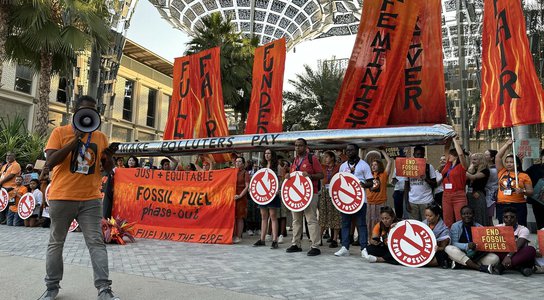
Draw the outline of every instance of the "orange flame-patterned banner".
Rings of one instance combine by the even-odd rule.
[[[166,171],[138,168],[117,168],[114,177],[115,186],[112,215],[131,222],[135,222],[134,229],[135,237],[200,243],[231,244],[234,225],[235,194],[237,173],[236,169],[215,170],[207,172]]]
[[[250,106],[248,114],[245,132],[247,134],[269,133],[282,132],[282,98],[286,51],[285,39],[283,38],[258,47],[255,51],[253,69],[252,90]]]
[[[446,102],[443,61],[442,46],[441,7],[441,0],[427,0],[420,12],[414,31],[407,55],[404,72],[401,77],[399,89],[389,117],[388,125],[408,125],[430,123],[446,123]]]
[[[174,59],[173,78],[173,92],[170,103],[168,117],[165,128],[163,138],[165,140],[172,140],[193,138],[192,133],[193,121],[190,106],[191,108],[191,99],[192,95],[190,81],[190,56],[185,56]]]
[[[378,127],[387,125],[392,106],[396,96],[404,68],[407,53],[420,9],[426,1],[422,0],[398,1],[364,1],[363,11],[354,47],[336,104],[327,128],[357,128]]]
[[[510,127],[514,125],[535,124],[544,122],[544,95],[534,67],[528,41],[522,8],[520,0],[484,0],[484,20],[482,38],[482,78],[480,115],[477,130]]]

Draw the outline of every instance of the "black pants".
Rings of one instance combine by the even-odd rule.
[[[537,229],[541,229],[544,228],[544,205],[536,201],[531,201],[533,212],[534,213],[537,225]]]
[[[369,255],[373,255],[374,256],[383,258],[386,262],[392,264],[399,265],[399,264],[394,258],[389,251],[389,250],[386,244],[382,243],[380,243],[380,244],[376,246],[377,245],[368,244],[366,248]]]

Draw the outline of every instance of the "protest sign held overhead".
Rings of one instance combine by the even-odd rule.
[[[425,175],[426,169],[426,160],[423,158],[409,158],[399,157],[395,159],[395,166],[396,176],[399,176],[411,178],[419,178]]]

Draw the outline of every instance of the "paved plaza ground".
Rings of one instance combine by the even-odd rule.
[[[350,257],[334,257],[335,248],[322,247],[322,255],[315,257],[305,256],[309,246],[307,239],[303,245],[304,252],[288,254],[285,250],[289,243],[280,245],[280,249],[274,250],[265,247],[255,248],[251,246],[258,237],[251,237],[236,245],[211,245],[140,239],[135,243],[124,246],[108,245],[110,270],[114,290],[121,299],[261,299],[269,298],[292,299],[472,299],[544,299],[544,275],[537,274],[527,278],[514,271],[500,276],[465,270],[444,270],[436,268],[425,268],[415,269],[385,264],[369,264],[361,260],[359,247],[352,247]],[[49,229],[0,226],[0,299],[37,299],[44,290],[43,280],[45,267],[45,255]],[[96,299],[89,256],[81,233],[69,233],[64,250],[65,274],[58,300]]]

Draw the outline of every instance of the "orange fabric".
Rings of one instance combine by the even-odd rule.
[[[19,164],[16,160],[12,163],[8,163],[4,164],[0,170],[0,179],[2,179],[7,176],[11,174],[15,175],[13,178],[8,181],[4,182],[1,187],[15,187],[15,178],[21,174],[21,168]]]
[[[510,182],[510,188],[525,188],[527,184],[532,184],[529,176],[525,173],[518,173],[518,179],[519,187],[516,183],[514,171],[510,172],[504,168],[498,171],[498,176],[499,184],[497,196],[497,203],[526,203],[526,199],[525,199],[523,194],[517,194],[512,191],[512,195],[504,195],[504,191],[508,189],[508,182]]]
[[[414,0],[410,1],[365,1],[363,11],[354,47],[336,104],[327,128],[360,128],[385,126],[388,121],[394,100],[397,94],[405,64],[407,52],[411,41],[419,11],[427,0]]]
[[[175,58],[173,72],[173,92],[170,103],[168,117],[165,128],[163,138],[165,140],[172,140],[192,138],[192,127],[194,122],[191,109],[192,86],[189,85],[191,68],[190,61],[190,56],[185,56],[183,57]]]
[[[446,101],[444,76],[437,76],[437,74],[444,74],[442,51],[441,0],[427,0],[420,12],[407,55],[404,71],[401,76],[400,85],[389,118],[388,125],[402,125],[428,123],[446,123]]]
[[[245,132],[246,134],[282,132],[282,106],[283,78],[285,66],[286,52],[285,37],[269,43],[257,48],[255,52],[253,68],[252,91]]]
[[[52,172],[51,185],[49,192],[49,200],[91,200],[101,198],[101,184],[102,176],[100,170],[101,159],[104,149],[108,147],[108,141],[106,136],[100,131],[96,131],[92,133],[90,144],[85,154],[85,159],[89,168],[89,174],[87,175],[76,173],[71,173],[70,168],[70,162],[72,155],[68,154],[62,162],[53,168]],[[71,125],[65,125],[54,129],[46,145],[46,150],[58,150],[73,141],[75,136]],[[85,134],[81,140],[84,144],[87,140],[88,134]]]
[[[537,230],[537,234],[538,240],[539,250],[542,256],[544,256],[544,229],[540,229],[542,230]]]
[[[134,231],[136,237],[202,243],[232,243],[232,238],[235,216],[236,169],[213,170],[208,172],[168,171],[145,169],[128,168],[116,170],[114,177],[115,187],[112,215],[125,219],[129,222],[135,222]]]
[[[11,212],[17,213],[18,209],[18,205],[21,197],[28,192],[28,189],[24,186],[20,186],[18,187],[14,187],[14,189],[9,192],[10,199],[11,198],[15,198],[15,205],[11,205],[9,208]],[[19,196],[15,196],[18,192]]]
[[[477,130],[481,130],[505,127],[516,125],[544,123],[544,94],[538,77],[535,70],[526,32],[525,20],[520,1],[504,0],[484,0],[484,17],[482,37],[482,76],[480,116]]]
[[[378,178],[380,182],[380,189],[378,192],[374,192],[369,189],[366,189],[367,200],[368,204],[378,205],[380,204],[384,204],[387,200],[387,185],[388,173],[386,172],[379,173],[381,174],[374,173],[374,178]]]
[[[499,226],[479,227],[473,226],[471,228],[473,240],[476,245],[476,250],[484,252],[514,252],[518,251],[514,234],[514,230],[512,226]]]

